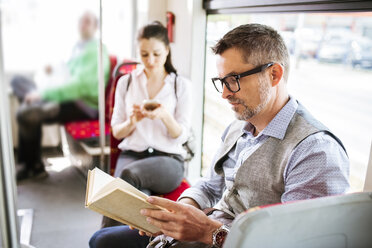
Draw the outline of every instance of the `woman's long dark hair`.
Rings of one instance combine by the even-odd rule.
[[[168,33],[166,28],[158,21],[154,21],[140,29],[137,39],[139,41],[142,39],[146,39],[155,38],[163,42],[166,47],[168,48],[169,52],[165,62],[164,67],[167,73],[173,73],[177,74],[177,70],[175,68],[172,63],[171,56],[171,50],[169,45],[170,43],[168,37]]]

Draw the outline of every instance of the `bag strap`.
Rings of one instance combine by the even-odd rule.
[[[178,102],[177,87],[177,81],[178,75],[176,72],[175,75],[174,89],[177,102]]]
[[[130,72],[129,75],[129,76],[127,84],[126,91],[128,91],[129,87],[130,84],[132,80],[132,76]]]

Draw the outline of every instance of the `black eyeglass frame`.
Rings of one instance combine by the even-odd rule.
[[[233,93],[240,91],[241,87],[240,88],[240,83],[239,79],[247,76],[255,74],[261,72],[275,64],[274,62],[270,62],[270,63],[265,64],[257,67],[253,69],[247,71],[240,74],[234,75],[228,75],[222,78],[220,78],[216,77],[211,79],[213,83],[214,86],[219,93],[222,93],[222,91],[220,91],[219,91],[215,81],[220,81],[222,85],[222,90],[223,90],[223,84],[225,84],[228,90]],[[228,82],[226,82],[226,78],[228,78],[229,77],[235,77],[238,87],[238,89],[234,91],[233,90],[232,91]]]

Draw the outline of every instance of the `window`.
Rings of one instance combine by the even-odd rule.
[[[331,129],[342,141],[347,149],[351,164],[350,179],[352,191],[362,190],[372,138],[371,128],[372,122],[372,12],[351,12],[349,13],[313,13],[279,14],[217,14],[208,16],[207,25],[205,96],[203,147],[203,175],[209,167],[214,154],[217,150],[222,132],[234,118],[233,112],[213,86],[211,78],[216,76],[215,57],[212,53],[210,47],[228,31],[239,25],[247,23],[261,23],[271,26],[280,32],[286,43],[291,56],[291,65],[288,85],[289,93],[305,105],[314,116]]]
[[[15,1],[6,1],[3,6],[2,20],[3,22],[3,29],[4,63],[6,75],[15,73],[22,73],[27,72],[32,75],[36,72],[43,70],[46,64],[58,64],[68,59],[71,55],[71,51],[79,37],[77,26],[78,20],[85,11],[91,11],[99,18],[99,1],[82,0],[78,1],[73,0],[59,1],[35,0],[30,1],[26,0],[17,0]],[[106,45],[109,53],[118,56],[120,59],[132,57],[132,42],[133,38],[132,11],[132,0],[113,0],[104,2],[103,15],[103,41]],[[96,36],[98,39],[98,31]]]
[[[62,1],[32,0],[33,1],[19,0],[5,2],[2,10],[3,32],[4,64],[6,74],[13,73],[21,73],[28,72],[32,74],[39,69],[43,69],[45,65],[53,63],[58,63],[62,60],[67,60],[71,53],[71,49],[78,38],[78,31],[77,27],[78,19],[86,9],[98,14],[98,1],[91,1],[87,0],[77,1],[70,0]]]

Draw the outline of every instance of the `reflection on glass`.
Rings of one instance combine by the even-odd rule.
[[[19,120],[16,116],[20,103],[24,109],[31,106],[36,110],[28,116],[34,119],[38,116],[44,120],[58,116],[61,109],[67,106],[66,102],[82,100],[91,109],[96,111],[98,91],[97,67],[98,55],[97,45],[98,1],[85,0],[75,1],[16,0],[6,1],[1,6],[2,13],[5,75],[6,82],[10,84],[15,75],[22,75],[24,82],[17,85],[25,85],[31,81],[31,95],[26,94],[22,97],[15,90],[10,94],[13,135],[13,140],[16,150],[16,155],[27,154],[27,159],[18,160],[17,168],[31,168],[20,179],[29,178],[17,182],[18,190],[17,208],[21,209],[33,209],[34,214],[33,219],[30,244],[36,247],[63,247],[67,246],[76,247],[86,247],[91,234],[99,227],[101,218],[84,209],[85,183],[76,169],[71,166],[69,157],[64,157],[61,147],[60,130],[59,126],[45,126],[23,123],[24,129],[18,129]],[[76,111],[71,111],[57,122],[63,123],[72,120],[83,120],[87,117]],[[39,173],[44,166],[48,175]],[[105,68],[109,67],[107,56]],[[43,138],[40,142],[41,129],[43,133]],[[62,216],[62,221],[55,223]],[[26,139],[25,134],[29,135]]]
[[[303,103],[313,114],[333,131],[343,142],[348,152],[351,163],[350,181],[352,191],[362,190],[372,136],[369,128],[372,124],[372,86],[371,82],[372,70],[372,13],[332,13],[324,14],[249,14],[209,15],[207,26],[207,49],[206,62],[204,128],[203,147],[203,175],[207,170],[220,141],[220,137],[223,131],[234,117],[230,108],[215,89],[210,79],[217,76],[214,58],[210,47],[229,30],[241,24],[250,23],[259,23],[268,25],[279,30],[287,45],[291,56],[291,70],[289,80],[289,92]]]

